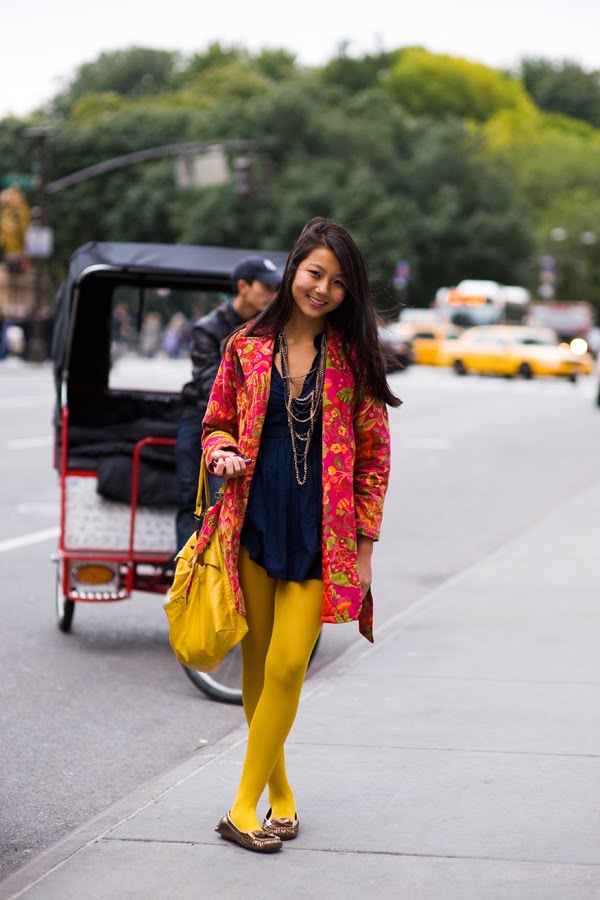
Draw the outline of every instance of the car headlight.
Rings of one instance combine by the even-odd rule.
[[[582,338],[574,338],[570,344],[570,348],[573,353],[577,355],[584,355],[588,349],[588,345],[586,341]]]

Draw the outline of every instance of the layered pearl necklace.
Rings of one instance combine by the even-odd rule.
[[[278,348],[280,353],[284,398],[292,446],[296,479],[300,487],[306,483],[308,467],[308,455],[315,424],[321,408],[326,362],[327,340],[325,332],[321,336],[316,378],[313,388],[305,397],[295,397],[290,384],[308,376],[291,376],[289,372],[288,347],[284,332],[280,331],[278,338]],[[304,433],[297,433],[295,423],[309,426]]]

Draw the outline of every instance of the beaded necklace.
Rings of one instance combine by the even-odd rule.
[[[318,358],[315,383],[312,390],[305,397],[296,397],[291,390],[291,382],[305,376],[291,376],[289,372],[288,347],[284,332],[280,331],[278,338],[278,347],[280,352],[284,398],[292,446],[295,472],[297,483],[301,486],[305,484],[307,479],[308,455],[315,424],[321,407],[325,372],[327,340],[325,331],[321,337]],[[296,432],[295,423],[302,425],[309,424],[305,433]],[[311,374],[314,369],[313,365],[307,376]]]

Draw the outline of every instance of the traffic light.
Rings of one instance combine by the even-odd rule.
[[[252,167],[253,163],[251,156],[238,157],[234,160],[235,178],[235,192],[240,195],[245,196],[251,196],[254,192],[254,184]]]

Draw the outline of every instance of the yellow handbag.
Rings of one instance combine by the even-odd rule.
[[[202,552],[196,556],[195,548],[199,531],[195,532],[177,555],[174,578],[165,611],[168,618],[170,643],[179,662],[188,667],[205,672],[211,671],[219,666],[228,652],[244,637],[248,630],[246,618],[238,613],[226,569],[216,525],[212,536]],[[201,523],[209,512],[209,494],[208,473],[202,457],[196,508],[196,520]]]

